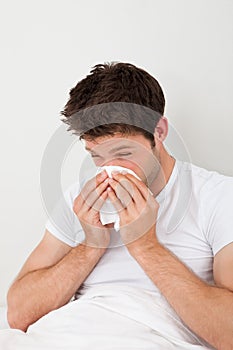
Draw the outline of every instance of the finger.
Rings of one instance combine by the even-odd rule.
[[[106,171],[105,170],[103,171],[92,178],[86,183],[82,189],[81,194],[83,198],[84,202],[86,199],[92,191],[93,191],[102,183],[108,178],[108,175]]]
[[[115,207],[117,211],[121,211],[125,209],[124,206],[123,206],[121,201],[120,201],[111,187],[108,187],[107,190],[108,196],[114,206]]]
[[[90,208],[90,212],[92,210],[96,211],[100,211],[100,210],[108,196],[107,188],[99,197],[95,202],[94,205]]]
[[[104,171],[100,173],[96,176],[90,179],[84,186],[81,191],[79,195],[79,202],[81,207],[86,204],[87,199],[90,194],[101,184],[108,178],[108,175],[106,171],[104,169]],[[98,191],[98,195],[102,193],[101,188],[99,193]],[[93,202],[89,205],[93,204]]]
[[[123,188],[124,186],[125,190],[127,190],[130,195],[135,203],[137,203],[141,202],[144,197],[142,198],[141,192],[140,192],[138,188],[132,180],[126,177],[126,174],[122,175],[124,174],[118,173],[120,174],[113,174],[113,178],[114,178],[118,181],[119,181]],[[140,182],[143,182],[139,180],[137,180]],[[135,178],[133,175],[131,176]]]
[[[97,189],[96,187],[92,192],[90,192],[88,196],[83,203],[83,209],[85,210],[89,210],[90,208],[94,208],[95,210],[99,210],[95,208],[99,207],[97,205],[97,201],[102,195],[107,188],[108,184],[108,177],[105,181],[98,185]]]
[[[136,177],[129,173],[128,173],[124,175],[127,179],[133,182],[137,189],[146,201],[147,199],[148,201],[148,197],[151,193],[152,196],[152,193],[146,185],[140,180],[136,178]],[[119,175],[121,174],[116,174]]]
[[[109,180],[109,184],[115,192],[116,196],[121,202],[123,206],[124,207],[128,207],[133,204],[133,200],[128,191],[124,188],[120,182],[116,181],[115,180],[110,178]]]

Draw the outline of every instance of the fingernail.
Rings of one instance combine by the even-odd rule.
[[[111,173],[112,175],[116,175],[120,173],[119,171],[115,170],[114,169]]]

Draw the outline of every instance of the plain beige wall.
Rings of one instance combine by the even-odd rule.
[[[229,175],[233,175],[233,164],[232,160],[233,142],[232,136],[233,126],[233,71],[232,67],[233,55],[233,2],[229,0],[108,0],[90,1],[66,0],[32,1],[28,0],[14,1],[10,0],[1,4],[0,32],[1,38],[1,139],[0,225],[1,229],[0,248],[0,304],[5,302],[5,295],[10,283],[22,265],[27,256],[42,237],[47,216],[41,199],[40,184],[40,175],[41,163],[47,144],[61,124],[59,113],[67,100],[69,89],[88,73],[93,65],[108,61],[121,61],[133,63],[147,70],[159,80],[164,90],[167,102],[166,114],[173,128],[180,134],[194,164]],[[64,188],[76,179],[80,164],[85,155],[81,145],[76,143],[70,150],[63,163],[62,174],[62,184]]]

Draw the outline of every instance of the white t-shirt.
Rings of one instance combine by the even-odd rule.
[[[208,283],[213,284],[213,258],[218,251],[233,241],[233,215],[232,211],[233,197],[233,177],[224,176],[214,171],[209,171],[186,162],[176,160],[172,173],[166,185],[156,198],[160,205],[156,227],[157,236],[160,242],[171,251],[198,276]],[[110,247],[103,256],[83,283],[80,293],[84,293],[85,289],[101,283],[124,283],[156,292],[157,288],[133,257],[129,253],[126,247],[122,244],[119,233],[112,229]],[[80,191],[79,183],[74,183],[64,192],[64,198],[58,202],[46,224],[47,230],[56,237],[72,247],[77,246],[85,237],[79,221],[73,210],[73,203]]]

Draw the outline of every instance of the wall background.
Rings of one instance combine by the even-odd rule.
[[[145,69],[157,78],[165,92],[167,102],[166,115],[173,126],[182,137],[194,164],[229,175],[233,176],[233,163],[232,159],[233,143],[232,133],[233,129],[233,21],[233,2],[229,0],[129,0],[101,0],[97,2],[89,0],[33,0],[9,0],[0,4],[1,63],[0,67],[1,109],[1,130],[0,147],[1,157],[0,206],[0,304],[4,304],[7,288],[29,254],[42,237],[47,216],[41,199],[40,184],[40,173],[41,161],[47,144],[57,128],[61,125],[59,113],[67,101],[69,89],[89,73],[90,68],[96,64],[108,61],[117,61],[130,62]],[[62,184],[64,188],[75,180],[81,162],[86,154],[81,145],[76,143],[64,161],[62,169]]]

